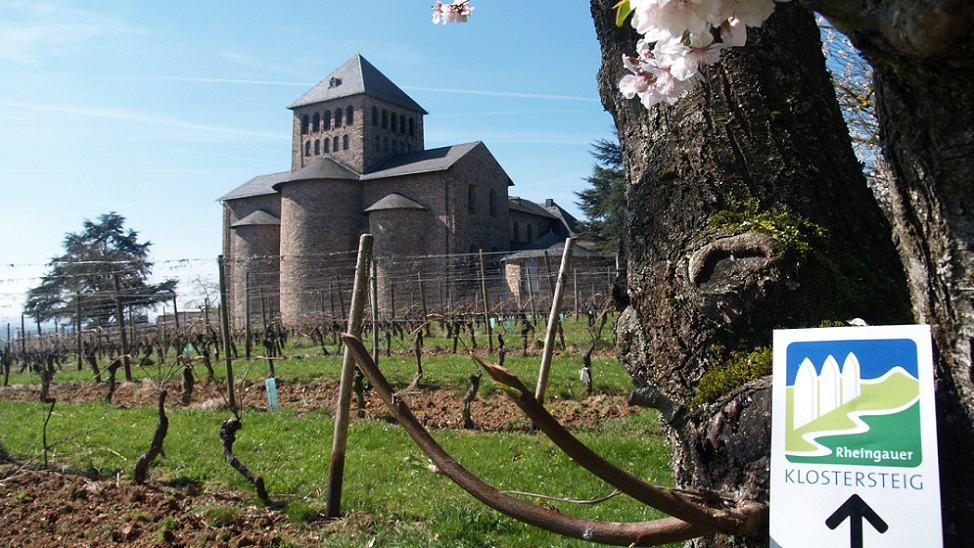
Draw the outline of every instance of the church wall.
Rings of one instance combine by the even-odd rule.
[[[369,98],[364,108],[363,146],[364,157],[368,159],[364,164],[363,172],[369,171],[383,162],[394,154],[424,150],[423,114],[377,98]]]
[[[228,286],[233,285],[234,294],[240,297],[230,301],[229,312],[238,326],[243,323],[246,313],[245,295],[249,298],[251,322],[260,318],[262,306],[269,319],[275,317],[279,308],[280,276],[280,225],[247,225],[232,229],[235,249],[232,265],[224,265],[232,271]]]
[[[283,322],[294,325],[311,320],[315,312],[317,294],[329,287],[330,277],[321,275],[328,271],[337,253],[344,257],[357,251],[359,236],[366,228],[359,182],[339,180],[288,181],[281,186],[281,311]]]
[[[243,300],[247,262],[258,248],[260,255],[272,255],[276,257],[279,253],[279,226],[273,225],[273,232],[264,231],[259,234],[247,234],[247,239],[243,239],[238,229],[231,229],[230,226],[258,210],[263,210],[279,218],[281,213],[281,203],[279,194],[271,194],[224,201],[224,247],[223,251],[225,275],[227,279],[228,302],[232,303],[228,310],[234,323],[242,322],[244,315],[244,307]],[[274,259],[275,269],[273,275],[268,272],[267,276],[275,278],[273,284],[277,288],[277,263]],[[277,310],[276,291],[273,291],[272,309]]]
[[[431,225],[433,215],[430,210],[412,209],[396,209],[392,210],[373,211],[369,215],[369,230],[374,236],[374,258],[376,262],[376,288],[378,295],[379,308],[384,317],[389,317],[394,297],[391,292],[395,291],[402,295],[417,293],[421,277],[428,280],[434,278],[434,273],[429,272],[430,264],[429,260],[421,257],[426,256],[428,247],[427,238],[433,234],[426,229]],[[398,306],[404,305],[404,299],[400,299]]]
[[[366,95],[357,95],[293,109],[292,171],[305,167],[321,157],[329,156],[359,173],[366,172],[394,154],[402,152],[423,150],[422,114]],[[348,108],[352,108],[352,124],[347,123]],[[341,124],[337,126],[336,121],[341,111]],[[319,121],[315,125],[315,115]]]
[[[450,200],[449,207],[455,218],[451,244],[448,253],[468,253],[483,249],[485,253],[507,251],[509,247],[508,227],[509,223],[509,211],[507,206],[509,178],[486,148],[481,145],[472,150],[443,175],[448,180]],[[493,191],[493,207],[491,207],[491,191]]]

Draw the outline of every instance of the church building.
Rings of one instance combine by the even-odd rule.
[[[230,314],[237,322],[245,316],[245,299],[257,302],[247,287],[261,287],[276,298],[275,310],[285,324],[301,324],[315,315],[318,303],[313,296],[327,289],[332,281],[321,275],[334,256],[356,251],[361,233],[373,233],[378,278],[411,274],[388,271],[411,263],[382,260],[392,256],[442,256],[511,250],[513,237],[507,187],[514,184],[485,145],[478,141],[427,150],[424,143],[424,116],[426,111],[363,57],[356,55],[288,106],[293,115],[291,170],[257,176],[220,198],[223,204],[223,250]]]

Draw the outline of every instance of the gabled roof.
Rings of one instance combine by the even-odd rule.
[[[481,141],[395,155],[367,174],[359,174],[330,157],[324,157],[297,171],[258,176],[219,199],[224,200],[278,193],[283,183],[294,181],[311,180],[340,180],[369,181],[400,176],[450,170],[454,164],[479,147],[485,147]],[[544,216],[555,217],[539,206],[534,205]],[[508,179],[509,186],[514,184]]]
[[[279,191],[281,183],[293,181],[321,179],[332,179],[355,180],[359,180],[359,175],[352,170],[344,166],[330,157],[326,156],[319,159],[311,164],[291,173],[282,180],[275,183],[274,189]]]
[[[448,170],[460,159],[478,146],[483,146],[482,142],[478,141],[470,143],[460,144],[444,147],[394,155],[368,173],[362,176],[362,180],[369,180],[392,177],[403,175]]]
[[[529,200],[513,196],[508,198],[510,212],[511,211],[516,211],[550,219],[560,219],[543,207]]]
[[[502,259],[504,262],[537,258],[543,257],[547,251],[548,256],[561,256],[564,251],[566,238],[561,237],[553,233],[549,232],[520,250],[506,256]],[[576,239],[572,251],[573,257],[579,258],[596,257],[605,257],[604,255],[583,247]]]
[[[220,201],[265,195],[275,194],[277,192],[272,186],[285,180],[291,175],[290,171],[281,172],[257,176],[240,186],[219,198]]]
[[[254,212],[235,223],[231,225],[231,228],[235,228],[243,226],[279,225],[282,223],[279,218],[263,210],[258,210]]]
[[[580,234],[581,229],[579,221],[572,215],[559,205],[550,199],[547,199],[543,208],[556,217],[559,218],[563,226],[567,229],[569,236],[578,237]]]
[[[399,193],[391,193],[378,201],[363,211],[369,212],[389,210],[408,209],[427,210],[429,208]]]
[[[287,107],[291,109],[359,94],[366,94],[428,115],[424,109],[363,57],[359,54],[356,55]]]

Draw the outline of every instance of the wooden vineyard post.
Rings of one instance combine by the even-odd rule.
[[[116,305],[116,318],[118,323],[121,345],[121,354],[123,357],[123,365],[126,382],[132,382],[131,366],[130,365],[128,344],[125,330],[123,309],[121,299],[120,286],[117,273],[113,275],[113,286]]]
[[[75,293],[76,309],[76,335],[77,357],[77,367],[80,372],[83,368],[83,359],[82,336],[82,329],[81,308],[80,293]],[[8,325],[8,346],[9,344],[9,323]]]
[[[559,323],[560,305],[568,270],[570,266],[574,242],[574,238],[568,238],[565,242],[565,247],[552,300],[551,309],[547,326],[543,352],[535,398],[542,406],[544,402],[544,396],[551,363],[555,338]]]
[[[482,249],[479,250],[481,285],[481,292],[483,299],[484,320],[487,333],[488,349],[488,353],[492,355],[493,351],[492,330],[490,324],[489,305],[489,301],[487,293],[487,289],[484,254]]]
[[[343,363],[335,421],[330,473],[326,496],[325,517],[330,518],[338,518],[341,514],[341,499],[345,454],[347,443],[353,375],[356,367],[354,357],[346,344],[343,356]],[[351,307],[349,314],[347,331],[357,338],[361,336],[365,294],[367,290],[370,265],[372,258],[373,235],[364,233],[360,238],[358,256],[356,267]]]
[[[250,320],[250,273],[247,273],[245,278],[244,297],[245,336],[245,359],[249,362],[251,358],[252,346],[252,334]]]
[[[376,261],[373,260],[371,266],[370,295],[372,323],[373,359],[377,365],[379,361],[379,316],[378,297],[377,268]]]
[[[219,284],[221,303],[221,320],[228,393],[228,404],[235,417],[237,410],[234,388],[234,379],[232,361],[230,349],[229,315],[227,305],[225,272],[224,271],[224,259],[221,254],[218,258],[218,266]]]

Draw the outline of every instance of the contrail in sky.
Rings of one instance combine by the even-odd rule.
[[[441,88],[414,86],[399,86],[404,90],[409,90],[461,94],[480,95],[502,97],[548,100],[578,101],[583,102],[599,102],[598,98],[545,94],[537,94],[518,92]],[[302,87],[311,87],[317,83],[268,80],[231,79],[223,78],[185,77],[175,76],[138,76],[130,77],[120,76],[118,77],[106,77],[113,79],[131,79],[215,83],[273,86]]]

